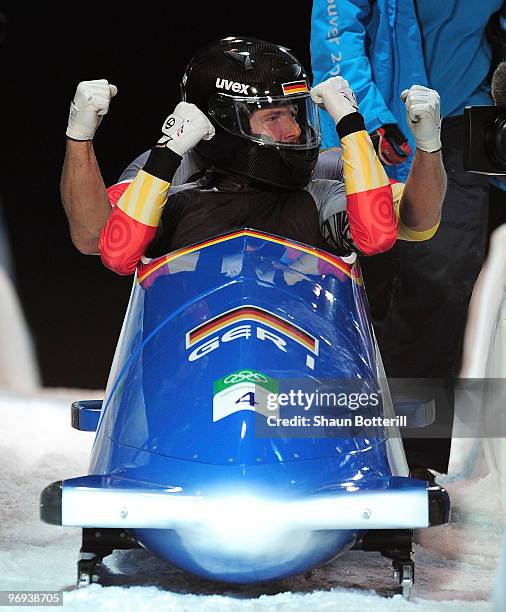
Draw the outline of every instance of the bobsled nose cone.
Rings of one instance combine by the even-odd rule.
[[[273,534],[268,538],[257,537],[245,527],[247,545],[236,541],[222,533],[218,534],[207,531],[195,530],[134,530],[134,536],[140,544],[158,556],[185,570],[207,579],[243,584],[280,579],[307,571],[338,556],[353,546],[360,532],[348,530],[318,531],[302,531]]]

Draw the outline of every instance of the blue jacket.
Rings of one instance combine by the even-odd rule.
[[[347,79],[357,96],[360,111],[364,116],[369,133],[386,123],[397,123],[408,138],[413,151],[415,144],[406,120],[405,106],[400,99],[400,92],[416,83],[437,89],[442,97],[442,115],[462,114],[464,103],[492,103],[484,81],[490,60],[490,49],[484,35],[484,28],[491,14],[501,8],[502,0],[478,0],[464,3],[460,0],[418,0],[419,8],[418,17],[413,0],[313,0],[311,50],[314,85],[332,76],[340,75]],[[462,65],[465,72],[465,83],[468,88],[455,108],[445,107],[445,102],[456,96],[447,87],[453,87],[449,79],[438,79],[445,66],[451,66],[452,74]],[[338,142],[334,124],[327,113],[321,112],[323,147],[336,146]],[[386,169],[391,178],[405,181],[411,160],[404,164]],[[419,24],[419,18],[424,18],[425,36],[423,43]],[[455,42],[454,48],[447,47]]]

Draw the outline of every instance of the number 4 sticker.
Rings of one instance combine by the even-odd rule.
[[[247,403],[249,406],[253,407],[259,403],[255,401],[255,393],[253,392],[250,392],[246,393],[236,400],[235,404],[243,403]]]

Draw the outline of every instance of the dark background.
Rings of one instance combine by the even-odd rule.
[[[179,81],[192,54],[208,42],[229,35],[250,35],[288,46],[309,69],[310,0],[291,2],[283,18],[274,10],[286,4],[262,0],[251,3],[228,2],[186,3],[166,2],[163,9],[153,3],[115,10],[104,2],[79,5],[79,11],[67,3],[63,11],[44,3],[28,7],[23,3],[0,8],[7,21],[5,38],[0,48],[0,64],[2,72],[0,169],[1,173],[0,191],[19,295],[35,342],[44,386],[104,389],[132,284],[132,277],[118,277],[103,267],[98,257],[81,255],[72,244],[59,193],[59,180],[64,157],[66,128],[70,102],[79,81],[104,78],[118,86],[118,93],[95,136],[94,146],[106,185],[113,184],[130,161],[158,140],[161,123],[179,101]]]
[[[60,8],[44,3],[29,7],[23,3],[0,9],[7,21],[0,51],[0,67],[2,72],[0,169],[1,173],[0,192],[19,296],[36,345],[44,386],[104,389],[133,279],[117,276],[103,267],[98,257],[81,255],[72,245],[59,194],[59,181],[64,155],[68,109],[79,81],[106,78],[120,90],[93,141],[106,185],[113,184],[130,161],[155,143],[163,120],[178,102],[180,77],[193,53],[212,40],[231,35],[251,35],[290,47],[309,70],[310,66],[309,43],[311,0],[299,0],[291,3],[257,0],[253,3],[227,2],[186,3],[166,2],[163,8],[150,3],[129,8],[112,8],[105,2]],[[505,193],[494,189],[492,199],[491,229],[506,220]]]

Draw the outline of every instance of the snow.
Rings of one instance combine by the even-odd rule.
[[[44,389],[28,392],[0,389],[0,417],[3,435],[0,441],[0,590],[63,590],[65,610],[197,610],[201,611],[284,610],[399,610],[446,611],[490,610],[490,600],[506,519],[497,494],[496,475],[476,467],[482,460],[469,440],[454,440],[451,467],[446,486],[452,499],[452,520],[450,524],[417,532],[415,549],[416,577],[411,599],[406,601],[394,592],[390,561],[375,553],[350,551],[327,565],[314,570],[310,577],[298,576],[276,582],[242,587],[215,583],[187,574],[142,550],[118,551],[106,559],[106,568],[102,575],[102,584],[79,589],[75,585],[77,557],[80,545],[80,529],[47,526],[38,519],[38,501],[41,490],[53,481],[85,474],[93,437],[92,433],[74,431],[70,425],[70,403],[75,400],[102,397],[102,392],[70,389]],[[479,475],[466,478],[465,473]],[[470,456],[475,465],[470,469]]]
[[[3,260],[6,256],[7,243],[3,237],[2,227],[0,224],[0,303],[1,307],[0,326],[0,387],[29,391],[36,389],[40,384],[40,377],[33,344],[24,316],[15,286],[8,274]],[[12,350],[16,346],[14,358]]]

